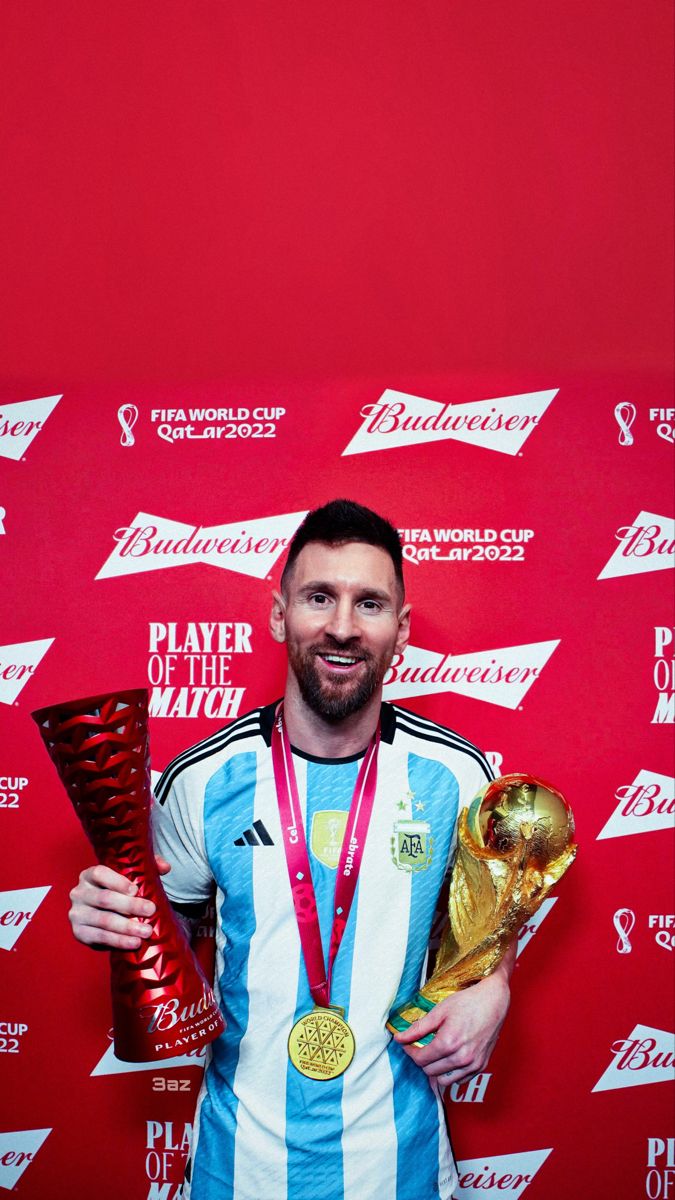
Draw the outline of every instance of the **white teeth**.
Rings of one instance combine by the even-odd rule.
[[[359,660],[356,658],[334,655],[323,655],[323,657],[326,661],[340,665],[351,665]]]

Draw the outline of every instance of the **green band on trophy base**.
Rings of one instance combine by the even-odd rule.
[[[422,1010],[425,1015],[435,1007],[435,1003],[430,1001],[419,992],[403,1006],[391,1013],[386,1026],[393,1032],[405,1032],[415,1020],[420,1018],[413,1013],[415,1009]],[[414,1044],[420,1046],[429,1044],[433,1039],[435,1033],[432,1032],[417,1040]]]

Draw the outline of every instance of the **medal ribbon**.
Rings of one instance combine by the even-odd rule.
[[[329,1008],[332,971],[353,902],[375,796],[377,776],[377,759],[380,737],[379,722],[359,770],[353,794],[339,860],[333,907],[333,918],[327,967],[324,958],[314,889],[291,749],[280,706],[275,716],[272,734],[272,759],[284,846],[294,907],[311,995],[316,1005]]]

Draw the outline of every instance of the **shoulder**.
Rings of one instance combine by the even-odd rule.
[[[454,730],[431,720],[398,705],[387,703],[383,704],[383,727],[388,726],[391,730],[391,741],[395,737],[409,741],[411,750],[421,755],[427,751],[435,757],[446,754],[449,763],[464,760],[466,766],[472,765],[487,782],[493,779],[493,772],[483,752],[472,742]]]
[[[269,743],[268,730],[271,726],[274,704],[252,710],[223,728],[203,739],[174,758],[164,770],[154,790],[155,799],[160,805],[164,804],[171,790],[179,780],[186,782],[188,776],[195,774],[210,774],[229,758],[235,754],[258,749]]]

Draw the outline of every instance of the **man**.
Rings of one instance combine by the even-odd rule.
[[[492,775],[482,754],[461,736],[380,699],[387,667],[408,642],[410,607],[404,600],[401,545],[395,528],[374,513],[349,501],[335,501],[309,514],[292,541],[279,592],[274,594],[269,631],[287,649],[288,669],[283,702],[254,711],[182,754],[165,770],[157,789],[154,823],[156,849],[172,866],[165,885],[172,904],[189,919],[201,912],[216,883],[218,922],[215,985],[228,1028],[214,1045],[198,1104],[184,1195],[197,1200],[449,1200],[457,1179],[442,1108],[442,1087],[484,1069],[506,1012],[513,948],[493,976],[447,999],[393,1040],[384,1025],[391,1011],[415,993],[423,971],[437,897],[453,857],[457,813]],[[152,905],[135,897],[132,885],[106,867],[85,870],[72,894],[74,936],[89,944],[135,949],[148,934]],[[323,1038],[329,1021],[335,1061],[311,1076],[312,1042]],[[429,1045],[412,1044],[433,1031]]]

